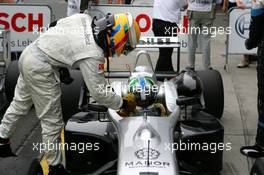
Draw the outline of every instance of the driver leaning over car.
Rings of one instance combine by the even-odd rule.
[[[19,60],[19,69],[20,73],[15,90],[15,95],[1,122],[0,129],[0,157],[6,157],[14,155],[11,150],[9,140],[16,126],[17,121],[25,116],[34,104],[37,115],[41,122],[42,132],[42,140],[44,144],[56,144],[60,143],[60,135],[63,125],[61,106],[61,94],[59,68],[63,67],[80,69],[87,87],[94,100],[101,104],[113,109],[124,109],[127,111],[134,111],[136,106],[135,102],[129,98],[124,99],[113,92],[98,91],[99,85],[107,85],[104,76],[104,63],[105,57],[116,55],[119,56],[134,49],[139,40],[140,34],[138,25],[129,13],[121,13],[112,15],[108,14],[106,17],[99,19],[93,18],[87,14],[76,14],[59,20],[56,25],[44,33],[24,50]],[[49,175],[64,175],[71,174],[62,166],[62,155],[61,150],[46,150],[46,156],[49,167]]]

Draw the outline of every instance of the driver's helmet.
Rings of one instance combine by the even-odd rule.
[[[131,14],[127,12],[128,13],[119,13],[114,15],[114,20],[115,24],[114,25],[111,29],[107,38],[108,39],[108,43],[110,47],[110,53],[112,56],[115,55],[119,56],[122,54],[127,54],[134,49],[135,49],[140,37],[140,29],[138,24],[134,19]]]
[[[180,75],[173,79],[174,82],[177,86],[177,91],[179,96],[191,97],[195,97],[199,98],[202,105],[204,105],[203,93],[202,88],[202,83],[200,79],[194,71],[188,70],[186,72],[182,72]]]
[[[158,87],[155,81],[150,74],[146,73],[142,73],[140,74],[136,74],[138,75],[134,76],[129,79],[128,91],[133,94],[134,94],[136,101],[137,105],[145,108],[145,107],[152,105],[155,100],[156,96],[158,92]]]

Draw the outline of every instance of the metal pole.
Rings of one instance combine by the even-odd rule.
[[[228,58],[229,60],[229,35],[227,35],[226,40],[226,49],[225,60],[225,64],[224,69],[227,70],[225,71],[229,73]],[[228,25],[231,25],[229,24],[230,22],[230,12],[235,8],[231,8],[228,12]]]
[[[180,71],[180,47],[177,47],[177,73],[181,72]]]

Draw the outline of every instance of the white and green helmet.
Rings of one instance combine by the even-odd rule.
[[[136,101],[138,106],[145,107],[149,106],[155,101],[156,95],[158,92],[158,87],[155,82],[154,80],[151,76],[141,75],[136,75],[138,76],[131,77],[129,80],[128,91],[134,94]]]

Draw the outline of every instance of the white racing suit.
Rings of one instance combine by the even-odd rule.
[[[106,85],[102,65],[104,62],[103,52],[99,46],[97,46],[94,40],[91,27],[91,17],[85,14],[79,14],[59,20],[56,26],[43,33],[38,39],[24,50],[19,61],[19,65],[20,75],[16,86],[14,99],[4,115],[0,128],[0,137],[5,138],[9,138],[15,128],[17,121],[25,116],[34,104],[37,115],[41,122],[43,143],[47,145],[59,143],[60,139],[60,133],[63,126],[60,98],[61,96],[60,82],[57,67],[60,66],[75,68],[79,67],[83,76],[90,93],[97,102],[110,108],[117,109],[122,106],[122,98],[114,93],[106,91],[102,88],[98,91],[100,85]],[[46,150],[47,161],[49,165],[55,165],[60,164],[62,160],[61,151],[57,149]],[[74,28],[78,30],[74,32]]]

